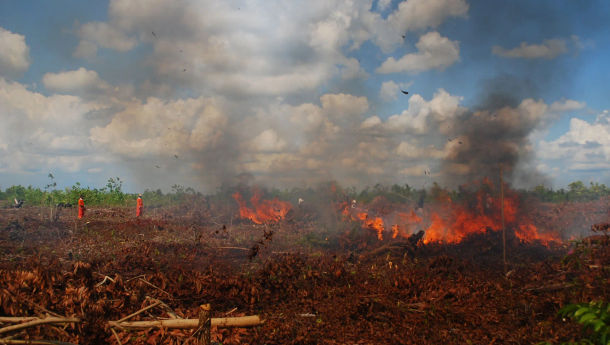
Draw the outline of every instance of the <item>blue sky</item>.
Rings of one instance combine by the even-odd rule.
[[[206,192],[249,175],[254,182],[274,186],[303,186],[334,179],[345,185],[365,186],[379,182],[421,186],[434,180],[451,187],[492,172],[499,163],[511,165],[512,183],[525,187],[540,183],[559,188],[576,179],[610,184],[610,110],[608,86],[610,82],[610,4],[606,1],[566,2],[435,0],[325,2],[152,0],[145,3],[123,0],[87,2],[75,1],[0,1],[0,188],[19,183],[44,186],[51,171],[61,187],[77,182],[100,187],[109,177],[120,176],[130,191],[184,184]],[[512,134],[501,137],[488,135],[495,130]]]

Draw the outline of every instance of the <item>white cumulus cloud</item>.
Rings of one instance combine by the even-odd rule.
[[[15,33],[13,33],[1,27],[0,28],[0,75],[9,76],[14,76],[27,70],[30,64],[29,49],[25,41],[25,36]]]
[[[42,81],[45,87],[50,90],[65,93],[79,92],[83,90],[96,89],[105,89],[109,87],[107,83],[100,79],[98,73],[95,71],[86,69],[82,67],[76,70],[54,73],[46,73],[43,77]]]
[[[468,3],[464,0],[409,0],[400,3],[396,11],[389,15],[388,22],[401,33],[408,31],[437,27],[449,17],[466,17],[469,7]]]
[[[397,83],[393,82],[395,81],[389,80],[391,81],[386,81],[382,83],[381,88],[379,94],[381,98],[385,101],[391,101],[397,99],[398,95],[398,92],[400,92],[400,88]]]
[[[389,73],[406,72],[416,73],[432,69],[442,70],[453,64],[459,60],[459,42],[450,40],[446,37],[442,37],[438,32],[430,32],[420,37],[416,45],[417,52],[407,54],[397,60],[390,56],[376,71],[385,74]]]
[[[135,102],[128,104],[125,109],[115,114],[110,122],[105,126],[98,126],[91,129],[90,134],[93,142],[106,148],[119,155],[127,157],[135,157],[156,155],[169,156],[178,153],[193,151],[198,152],[210,150],[221,140],[226,128],[227,120],[226,116],[219,105],[212,101],[203,97],[166,101],[151,97],[143,103]]]
[[[577,101],[575,100],[568,99],[564,99],[564,100],[553,102],[550,107],[550,111],[562,112],[578,110],[582,109],[586,107],[586,103]]]
[[[252,149],[259,151],[268,152],[277,152],[283,150],[286,146],[286,142],[281,138],[278,135],[273,129],[267,129],[255,137],[252,141],[250,145]]]
[[[465,111],[465,108],[460,106],[461,97],[452,95],[440,88],[429,102],[419,95],[415,94],[409,98],[409,107],[400,114],[390,116],[384,124],[385,128],[392,132],[404,132],[423,133],[427,132],[430,128],[429,124],[434,123],[433,128],[439,128],[440,132],[444,128],[440,125],[447,120],[451,120]]]
[[[562,39],[549,39],[544,41],[540,44],[531,44],[523,42],[517,47],[511,49],[507,49],[497,46],[492,47],[492,53],[499,56],[509,58],[540,59],[553,59],[562,54],[566,53],[568,50],[566,41]]]
[[[78,30],[78,34],[81,39],[73,54],[75,57],[84,58],[92,58],[97,52],[97,47],[112,49],[117,51],[124,52],[131,50],[136,45],[137,41],[134,37],[129,37],[126,32],[117,27],[105,22],[90,22],[82,25]]]
[[[93,102],[88,102],[78,97],[70,95],[55,95],[47,96],[28,90],[24,85],[0,78],[0,140],[0,150],[5,150],[0,157],[0,166],[6,167],[8,171],[13,172],[61,170],[71,172],[77,171],[80,167],[85,166],[90,162],[98,162],[103,159],[103,155],[97,155],[89,139],[88,130],[94,123],[88,119],[87,114],[105,110],[102,106]]]

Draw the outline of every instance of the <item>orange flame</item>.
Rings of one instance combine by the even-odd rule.
[[[367,211],[361,207],[353,208],[346,202],[340,204],[341,213],[346,217],[352,220],[360,222],[363,228],[375,231],[379,240],[383,240],[383,233],[387,227],[385,223],[392,224],[389,228],[391,232],[391,237],[395,238],[399,235],[402,237],[407,237],[410,235],[408,230],[415,224],[421,222],[422,218],[413,211],[407,212],[393,212],[389,215],[383,217],[371,217]]]
[[[392,238],[395,239],[399,233],[400,232],[400,228],[399,225],[395,224],[396,225],[392,225],[391,229],[392,231]]]
[[[476,196],[476,205],[454,204],[450,201],[441,206],[441,210],[430,215],[431,224],[425,232],[424,243],[436,242],[453,243],[458,243],[467,236],[473,234],[483,233],[489,230],[494,231],[502,231],[501,213],[502,203],[497,197],[492,197],[493,191],[491,182],[487,179],[482,182],[482,186]],[[518,195],[508,190],[503,201],[505,228],[510,231],[514,231],[516,237],[524,242],[539,241],[546,245],[552,242],[560,242],[559,234],[550,232],[540,233],[538,229],[525,214],[519,214]]]
[[[277,222],[285,218],[286,214],[290,211],[292,207],[290,203],[281,201],[276,198],[272,200],[261,200],[260,192],[256,191],[250,200],[250,202],[253,208],[249,208],[239,192],[234,193],[233,197],[239,205],[240,218],[249,219],[256,224],[260,224],[273,222]]]
[[[383,240],[384,223],[382,218],[378,217],[373,218],[369,218],[367,213],[363,212],[357,214],[357,218],[362,221],[364,226],[375,231],[379,240]]]
[[[441,193],[438,198],[439,204],[427,217],[429,223],[423,239],[424,243],[438,242],[447,243],[458,243],[470,235],[502,230],[502,203],[494,190],[493,185],[489,179],[484,179],[478,186],[478,191],[471,200],[458,203],[453,201],[447,193]],[[382,217],[370,217],[367,211],[360,207],[353,209],[346,202],[341,204],[343,215],[353,220],[360,221],[363,228],[375,231],[379,240],[383,240],[383,232],[387,227],[391,232],[391,237],[395,238],[399,235],[403,237],[409,237],[416,224],[423,225],[424,219],[413,211],[408,212],[396,212]],[[539,230],[526,215],[520,212],[518,195],[506,187],[505,197],[503,202],[505,227],[508,231],[512,231],[519,240],[525,242],[537,241],[547,245],[553,242],[562,242],[559,233]],[[389,224],[384,224],[384,218]]]

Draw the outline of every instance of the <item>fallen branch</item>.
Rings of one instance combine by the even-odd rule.
[[[139,275],[126,280],[125,282],[130,282],[130,281],[144,277],[145,279],[145,275],[143,274],[141,275]]]
[[[555,283],[557,284],[553,284],[539,287],[534,287],[526,289],[526,291],[552,291],[575,287],[577,285],[573,283]]]
[[[110,329],[113,334],[115,337],[119,345],[122,345],[122,343],[118,335],[114,329],[114,328],[111,327]]]
[[[302,317],[311,318],[316,317],[316,315],[311,313],[304,313],[300,314],[296,314],[300,317]]]
[[[409,303],[405,304],[401,303],[400,306],[402,307],[406,307],[407,310],[415,312],[425,312],[425,310],[428,306],[429,305],[423,302],[416,302],[414,303]]]
[[[80,322],[80,319],[76,318],[68,318],[50,317],[46,317],[48,318],[37,319],[26,322],[16,325],[8,326],[0,329],[0,334],[12,331],[44,324],[63,323],[67,323]]]
[[[382,246],[368,252],[367,255],[372,256],[377,256],[381,254],[385,254],[387,252],[401,251],[402,252],[410,250],[414,250],[414,247],[407,241],[396,241]]]
[[[167,314],[168,314],[169,318],[174,319],[182,319],[182,317],[178,316],[169,306],[160,300],[147,296],[146,298],[154,302],[159,302],[159,306],[164,309]]]
[[[237,310],[237,307],[232,308],[231,310],[224,313],[225,316],[229,315]]]
[[[161,301],[158,301],[154,303],[131,314],[115,322],[120,323],[133,317],[143,312],[153,308],[158,305],[162,303]]]
[[[164,328],[197,329],[199,323],[199,319],[169,319],[167,320],[141,321],[125,322],[108,321],[108,325],[126,329],[143,329],[155,327]],[[235,327],[249,327],[262,324],[263,322],[257,314],[252,316],[218,318],[211,318],[211,326],[215,326],[220,328]]]
[[[109,280],[113,282],[114,284],[115,280],[114,279],[108,276],[105,276],[103,280],[100,283],[96,284],[96,287],[98,287],[102,285],[107,281]]]
[[[72,343],[60,341],[50,340],[28,340],[6,339],[0,339],[0,344],[17,344],[48,345],[78,345]]]
[[[9,323],[21,322],[32,321],[30,320],[40,319],[37,317],[0,317],[0,322],[11,322]]]
[[[227,246],[225,247],[213,247],[216,249],[234,249],[239,250],[248,251],[251,249],[249,248],[235,247]]]
[[[358,298],[375,298],[379,297],[386,296],[389,294],[387,293],[378,293],[380,294],[376,294],[366,295],[358,296]]]
[[[39,310],[56,317],[63,317],[62,315],[55,313],[33,302],[26,299],[26,300],[23,301],[27,303],[34,308]],[[9,291],[8,290],[4,290],[7,292],[11,295],[16,298],[16,296]]]
[[[171,297],[171,294],[167,292],[153,284],[142,278],[139,278],[137,279],[152,287],[166,294]]]

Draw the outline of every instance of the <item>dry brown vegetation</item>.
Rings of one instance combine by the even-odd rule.
[[[557,310],[567,303],[610,299],[610,254],[608,239],[601,231],[593,240],[544,246],[536,243],[524,244],[511,235],[508,242],[509,268],[504,271],[501,259],[501,234],[492,231],[468,237],[458,244],[412,244],[404,239],[385,238],[380,242],[374,233],[338,216],[323,223],[307,209],[294,209],[281,222],[257,225],[247,220],[238,220],[236,207],[206,205],[201,207],[148,210],[144,219],[134,219],[132,208],[90,209],[85,221],[75,221],[75,210],[62,210],[57,222],[41,220],[38,208],[0,210],[0,316],[38,316],[49,315],[80,318],[80,323],[41,325],[1,334],[7,323],[0,323],[0,336],[15,339],[50,339],[83,344],[118,343],[117,336],[123,344],[193,344],[192,330],[150,329],[136,331],[118,329],[115,337],[107,321],[118,320],[160,300],[166,307],[156,307],[137,316],[133,320],[149,320],[160,317],[196,318],[199,305],[210,302],[215,317],[259,314],[266,321],[263,325],[250,328],[212,329],[213,340],[223,344],[529,344],[545,340],[553,341],[579,338],[580,332],[578,325],[557,318]],[[598,215],[590,221],[608,216],[608,199],[603,199],[583,205],[540,207],[529,216],[549,223],[574,221],[583,209]]]

